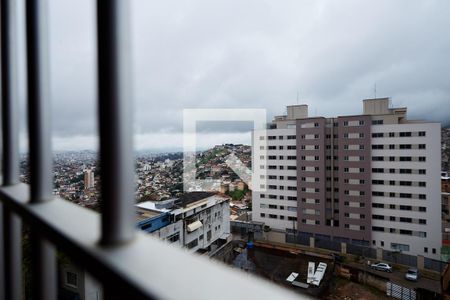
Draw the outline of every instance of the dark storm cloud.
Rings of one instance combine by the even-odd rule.
[[[450,33],[450,2],[446,1],[235,1],[163,1],[133,0],[132,4],[133,98],[136,114],[136,133],[144,136],[148,134],[178,134],[182,129],[182,109],[187,108],[267,108],[269,117],[283,113],[286,105],[295,104],[298,91],[300,96],[299,102],[310,104],[310,115],[331,116],[360,113],[362,109],[361,99],[373,97],[375,83],[377,87],[377,96],[391,96],[394,106],[408,106],[409,117],[446,122],[450,120],[448,109],[450,105]],[[53,132],[60,139],[96,134],[95,18],[93,2],[86,0],[52,0],[50,15],[51,87],[54,111]],[[68,141],[64,147],[71,147]]]

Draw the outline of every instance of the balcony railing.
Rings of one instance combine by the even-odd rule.
[[[19,182],[18,120],[17,45],[18,36],[16,32],[17,13],[15,0],[1,0],[2,120],[3,146],[3,184],[0,189],[0,299],[22,299],[21,232],[22,222],[31,228],[30,239],[32,250],[32,298],[50,300],[57,298],[57,271],[55,249],[64,252],[78,265],[82,266],[102,283],[105,299],[148,299],[152,298],[175,299],[290,299],[299,296],[264,281],[251,277],[175,248],[135,230],[135,222],[133,181],[132,124],[130,100],[128,42],[128,0],[97,0],[98,70],[98,94],[102,197],[102,215],[52,196],[52,162],[49,84],[48,80],[47,25],[47,0],[26,0],[26,46],[28,101],[27,100],[30,164],[30,186]]]

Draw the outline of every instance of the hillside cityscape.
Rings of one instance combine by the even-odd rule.
[[[0,0],[0,113],[1,117],[0,228],[0,300],[84,300],[147,299],[226,300],[235,299],[276,300],[314,299],[337,300],[450,300],[450,61],[448,57],[450,43],[450,1],[329,0],[245,1],[221,0],[174,1],[118,0],[96,1]]]
[[[181,199],[176,201],[186,201],[190,202],[214,195],[205,193],[187,192],[183,190],[183,152],[165,153],[152,153],[138,152],[136,156],[136,191],[137,227],[154,235],[155,231],[148,229],[147,220],[155,218],[155,212],[159,211],[158,207],[166,207],[174,199]],[[196,178],[206,180],[214,180],[218,179],[222,182],[218,193],[227,197],[230,204],[230,209],[225,210],[224,217],[235,227],[240,224],[248,224],[244,226],[258,226],[258,222],[254,221],[252,225],[252,192],[248,187],[230,168],[226,162],[228,155],[233,154],[239,158],[245,166],[251,168],[252,160],[252,147],[248,145],[223,144],[214,146],[210,149],[196,152]],[[59,152],[54,154],[54,194],[81,206],[101,212],[100,186],[101,182],[99,175],[98,154],[94,151],[86,150],[82,151]],[[249,252],[241,243],[246,241],[261,239],[261,232],[243,231],[236,232],[232,227],[233,239],[230,245],[237,251],[238,256],[234,259],[228,256],[219,255],[213,259],[221,260],[238,268],[253,272],[265,278],[269,277],[276,282],[283,279],[274,276],[273,271],[262,271],[249,264],[248,260],[240,261],[239,257],[243,255],[247,256]],[[329,299],[352,299],[350,295],[359,295],[368,299],[375,299],[381,295],[353,282],[341,283],[334,287],[331,294],[328,286],[328,292],[320,291],[320,296]],[[450,253],[445,249],[450,249],[450,241],[446,228],[450,228],[450,221],[447,194],[443,193],[442,200],[442,238],[443,242],[441,256],[446,260],[450,258]],[[443,179],[450,171],[450,128],[441,128],[441,168]],[[27,156],[23,155],[21,159],[21,180],[25,183],[29,182]],[[439,279],[431,272],[423,271],[425,279],[420,280],[431,289]],[[293,260],[280,251],[279,263],[287,265],[282,268],[290,269],[292,264],[303,263],[303,259],[297,262]],[[268,263],[268,257],[274,254],[260,250],[261,262]],[[199,247],[190,242],[183,241],[184,245],[189,249]],[[341,276],[351,278],[350,274],[341,266]],[[214,243],[207,248],[211,251],[225,242],[220,242],[213,248]],[[166,240],[177,241],[181,238],[168,236]],[[81,270],[69,268],[70,272],[81,272]],[[265,225],[263,231],[272,230],[269,226]],[[156,233],[161,239],[161,228]],[[210,239],[215,240],[213,234]],[[294,223],[293,230],[297,229]],[[443,186],[443,191],[448,187]],[[266,236],[271,233],[267,231]]]

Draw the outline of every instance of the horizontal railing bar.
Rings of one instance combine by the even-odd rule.
[[[101,222],[99,214],[65,200],[59,198],[43,203],[28,204],[29,186],[25,184],[18,184],[10,187],[0,187],[0,199],[10,209],[22,218],[23,222],[29,224],[57,247],[86,269],[90,273],[98,279],[117,290],[124,289],[127,293],[129,299],[147,299],[152,298],[175,299],[231,299],[237,297],[241,298],[280,299],[294,299],[309,298],[281,288],[271,283],[252,276],[246,276],[217,262],[210,261],[205,258],[191,254],[184,250],[172,247],[156,238],[140,232],[136,232],[136,237],[132,242],[115,247],[104,247],[99,244]]]

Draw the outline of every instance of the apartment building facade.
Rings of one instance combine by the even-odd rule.
[[[416,255],[422,255],[432,258],[439,258],[441,245],[440,196],[440,124],[420,121],[411,121],[406,118],[406,108],[390,108],[390,100],[386,98],[364,100],[363,115],[341,116],[334,118],[308,117],[307,105],[288,106],[288,115],[275,117],[266,131],[256,131],[253,148],[254,184],[261,189],[253,193],[253,220],[263,222],[273,229],[284,233],[294,230],[297,234],[369,246]]]
[[[183,195],[178,198],[155,202],[151,201],[142,202],[137,204],[137,227],[142,230],[167,242],[173,245],[185,248],[192,252],[201,251],[213,251],[219,246],[226,242],[230,235],[230,211],[229,198],[230,197],[212,192],[191,192]]]

